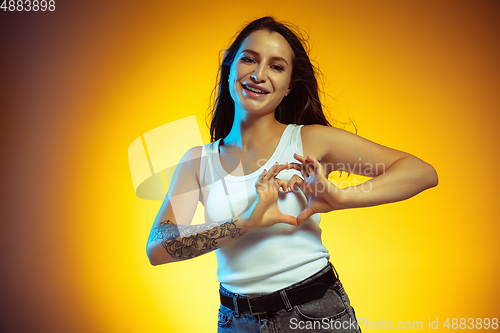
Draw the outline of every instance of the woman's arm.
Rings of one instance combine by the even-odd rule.
[[[429,164],[411,155],[407,155],[391,163],[384,173],[358,185],[344,188],[345,204],[346,208],[366,207],[400,201],[407,199],[429,188],[437,186],[438,182],[438,177],[434,168]]]
[[[147,249],[150,262],[152,265],[156,265],[193,258],[212,251],[238,238],[246,232],[244,228],[244,218],[238,216],[225,221],[191,226],[179,225],[168,219],[160,221],[154,225],[149,236]]]
[[[304,155],[310,155],[309,159],[297,155],[297,160],[302,163],[301,170],[304,174],[305,180],[301,186],[309,185],[309,195],[315,197],[316,206],[324,212],[338,209],[373,206],[407,199],[426,189],[437,185],[438,179],[435,169],[429,164],[410,154],[383,146],[341,129],[319,125],[309,125],[302,128]],[[374,178],[358,185],[340,189],[336,187],[327,180],[327,175],[333,171],[344,171]],[[309,210],[307,214],[319,211]],[[301,216],[299,223],[303,220]]]
[[[257,199],[247,211],[239,215],[224,221],[215,222],[198,225],[190,225],[195,212],[200,193],[198,173],[201,155],[201,147],[194,147],[186,153],[177,167],[172,179],[168,193],[152,227],[147,245],[147,253],[151,264],[156,265],[193,258],[217,249],[254,230],[271,226],[277,223],[286,223],[297,225],[295,217],[282,214],[277,205],[278,189],[276,175],[288,166],[275,165],[268,171],[263,172],[256,183]]]

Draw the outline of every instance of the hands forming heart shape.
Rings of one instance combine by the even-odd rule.
[[[296,226],[300,225],[312,215],[316,213],[322,213],[345,208],[345,196],[343,191],[330,182],[324,172],[323,166],[315,159],[309,156],[304,157],[294,153],[295,159],[300,163],[287,163],[281,165],[277,163],[269,170],[264,170],[256,182],[257,200],[250,209],[250,216],[247,222],[249,229],[253,229],[269,227],[277,223],[285,223]],[[296,217],[284,214],[280,211],[277,203],[278,199],[279,188],[288,193],[299,189],[303,192],[307,199],[307,207]],[[304,178],[294,175],[288,182],[275,178],[281,171],[290,169],[299,170]]]

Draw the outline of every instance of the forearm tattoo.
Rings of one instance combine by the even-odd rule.
[[[235,223],[237,220],[231,219],[225,223],[216,222],[199,225],[190,226],[178,225],[169,220],[162,221],[152,229],[149,242],[154,242],[160,240],[162,245],[171,257],[178,259],[190,259],[214,250],[218,248],[217,240],[225,237],[238,238],[244,233],[241,229],[236,227]]]

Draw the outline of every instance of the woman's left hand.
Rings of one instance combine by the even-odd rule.
[[[324,172],[323,166],[315,159],[309,156],[304,157],[294,153],[295,159],[301,163],[290,163],[290,169],[300,170],[304,178],[303,180],[298,177],[292,178],[289,183],[289,188],[293,188],[293,183],[301,188],[307,199],[308,206],[297,216],[297,221],[299,225],[309,218],[312,215],[316,213],[325,213],[333,210],[337,210],[346,208],[345,203],[345,196],[343,191],[330,182]]]

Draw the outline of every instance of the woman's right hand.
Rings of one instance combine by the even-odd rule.
[[[280,165],[276,163],[270,170],[264,170],[259,177],[255,185],[257,196],[256,200],[247,212],[247,219],[244,224],[247,232],[262,228],[266,228],[278,223],[286,223],[294,226],[298,225],[296,217],[284,214],[280,210],[278,204],[278,195],[280,186],[285,192],[287,189],[287,182],[275,178],[283,170],[291,168],[288,164]]]

